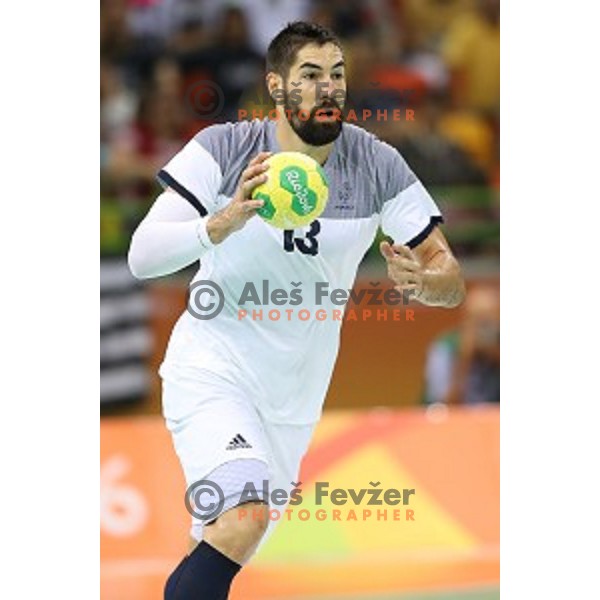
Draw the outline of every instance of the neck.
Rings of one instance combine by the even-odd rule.
[[[323,146],[312,146],[304,142],[294,131],[290,125],[285,115],[280,115],[276,123],[275,135],[281,151],[287,151],[300,152],[309,156],[315,160],[321,165],[325,163],[334,145],[334,142]]]

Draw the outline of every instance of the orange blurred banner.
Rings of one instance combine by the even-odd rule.
[[[303,598],[325,594],[384,593],[497,583],[499,579],[499,412],[496,406],[471,408],[350,411],[330,411],[325,414],[301,470],[303,502],[281,522],[265,546],[234,582],[232,599],[243,600],[297,596]],[[160,598],[163,582],[188,548],[189,517],[184,506],[184,480],[167,432],[159,416],[103,420],[101,426],[101,521],[102,599],[107,600],[144,600]],[[333,505],[329,499],[318,505],[314,491],[316,482],[327,482],[330,489],[415,489],[407,505],[391,506]]]

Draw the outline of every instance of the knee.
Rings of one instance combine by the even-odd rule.
[[[203,536],[206,541],[221,551],[233,560],[241,564],[245,562],[251,557],[268,527],[269,511],[268,504],[255,502],[239,505],[222,514],[214,523],[205,527]]]
[[[242,504],[236,507],[239,526],[240,532],[254,539],[258,542],[267,530],[269,517],[269,506],[265,503],[258,502]]]

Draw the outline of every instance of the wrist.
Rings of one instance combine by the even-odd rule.
[[[426,272],[422,272],[419,281],[417,289],[415,291],[415,299],[422,301],[426,293],[428,275]]]
[[[213,239],[210,234],[209,229],[209,225],[210,217],[200,218],[196,227],[196,233],[200,246],[202,250],[202,255],[211,249],[215,244]]]
[[[442,306],[443,304],[438,297],[437,289],[439,284],[439,274],[427,270],[421,272],[417,289],[415,291],[414,299],[426,306]]]
[[[207,237],[208,237],[212,246],[220,243],[231,233],[231,230],[227,223],[221,214],[215,214],[208,218],[205,225]]]

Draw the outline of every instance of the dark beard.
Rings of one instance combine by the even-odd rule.
[[[295,105],[290,103],[286,94],[284,106],[286,117],[292,128],[301,140],[308,145],[317,147],[329,144],[336,140],[340,134],[342,129],[343,113],[337,102],[332,99],[326,99],[320,105],[313,108],[308,118],[304,115],[300,117],[300,109]],[[337,118],[330,122],[320,120],[316,113],[324,108],[337,110]]]

